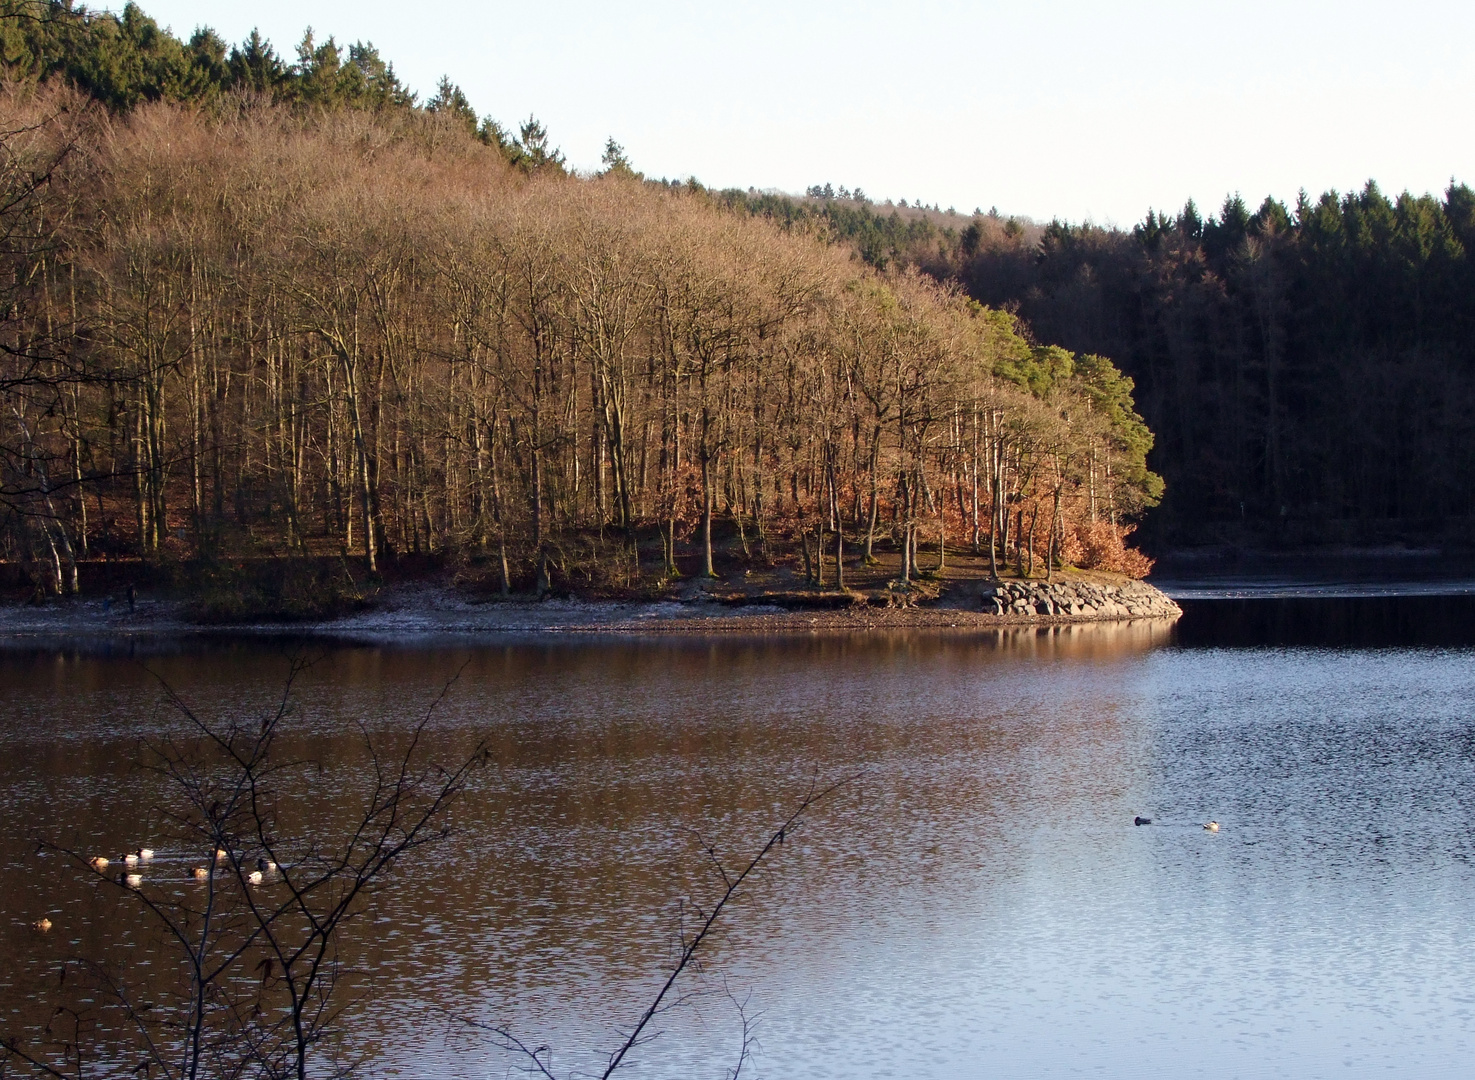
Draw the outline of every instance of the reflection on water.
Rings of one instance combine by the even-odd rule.
[[[1471,812],[1475,812],[1475,669],[1466,650],[1246,647],[1254,624],[1231,614],[1227,639],[1203,648],[1207,613],[1191,607],[1180,631],[1150,623],[999,634],[866,634],[758,639],[528,640],[508,644],[332,645],[304,683],[296,744],[353,778],[365,763],[341,721],[359,716],[381,733],[420,713],[450,673],[470,661],[434,731],[445,756],[487,737],[496,758],[458,810],[456,839],[409,866],[377,904],[355,959],[369,997],[368,1047],[391,1076],[505,1075],[507,1062],[445,1022],[451,1011],[497,1020],[559,1048],[560,1063],[592,1065],[652,993],[671,950],[680,897],[712,893],[693,831],[733,854],[750,849],[813,778],[862,773],[786,849],[734,914],[709,970],[762,1013],[756,1076],[1171,1076],[1462,1075],[1475,1038]],[[139,644],[130,656],[71,641],[0,652],[7,718],[0,732],[1,1016],[23,1017],[61,955],[109,946],[146,954],[120,907],[33,856],[38,832],[118,853],[147,839],[154,781],[128,766],[138,737],[175,730],[147,666],[209,710],[261,708],[277,687],[285,642]],[[731,1005],[715,994],[670,1017],[664,1037],[641,1052],[647,1076],[721,1076],[740,1030]],[[350,799],[336,788],[311,793],[317,814],[347,815]],[[62,913],[46,939],[25,930],[39,910]]]
[[[1184,614],[1176,629],[1176,641],[1188,647],[1229,646],[1322,646],[1376,648],[1419,646],[1475,647],[1475,595],[1463,592],[1438,595],[1243,598],[1179,599]]]

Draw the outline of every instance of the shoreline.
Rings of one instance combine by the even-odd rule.
[[[1130,607],[1122,602],[1122,586],[1092,586],[1106,597],[1100,607],[1012,597],[1010,593],[1042,593],[1046,583],[1003,583],[997,603],[991,600],[992,590],[950,591],[931,603],[881,607],[861,601],[845,607],[780,606],[755,597],[740,605],[699,591],[685,598],[642,602],[552,598],[477,600],[446,586],[421,582],[385,587],[369,609],[325,620],[205,622],[190,620],[188,601],[141,598],[132,613],[122,604],[101,599],[60,600],[43,605],[0,605],[0,637],[203,635],[337,637],[363,635],[417,637],[451,635],[681,635],[786,634],[947,629],[991,630],[1139,621],[1173,621],[1182,613],[1176,602],[1146,583],[1130,583]]]

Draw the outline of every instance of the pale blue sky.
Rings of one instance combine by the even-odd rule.
[[[708,185],[800,190],[812,183],[859,185],[871,196],[1049,217],[1131,224],[1150,207],[1177,210],[1190,195],[1211,210],[1232,190],[1257,203],[1267,192],[1291,200],[1298,189],[1355,188],[1372,176],[1387,190],[1441,191],[1452,176],[1475,183],[1475,61],[1475,4],[1411,0],[1399,3],[1154,0],[1012,2],[687,3],[556,0],[518,4],[448,0],[425,6],[376,0],[144,0],[143,9],[183,36],[205,23],[234,43],[257,26],[288,59],[309,23],[320,37],[372,41],[411,87],[427,97],[443,72],[462,85],[475,107],[510,126],[534,112],[576,167],[594,168],[607,135],[622,141],[636,167],[656,176],[695,176]]]

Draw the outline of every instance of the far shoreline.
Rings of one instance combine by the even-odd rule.
[[[644,601],[570,598],[477,597],[442,582],[407,582],[379,589],[370,607],[331,618],[204,621],[192,617],[190,601],[179,598],[138,597],[132,606],[116,597],[56,599],[40,605],[0,605],[0,636],[11,638],[66,636],[110,637],[196,635],[256,637],[271,635],[312,637],[375,636],[680,635],[697,636],[917,630],[1010,630],[1150,620],[1172,622],[1182,611],[1165,594],[1144,583],[1060,583],[1006,581],[947,590],[917,603],[909,598],[887,607],[875,595],[830,593],[743,596],[710,594],[695,582],[684,596]],[[1102,608],[1071,611],[1032,599],[1061,589],[1088,588],[1107,598]],[[1031,600],[1014,600],[1015,610],[988,610],[988,590],[996,587],[1029,593]],[[1114,602],[1124,587],[1130,590],[1132,610]]]

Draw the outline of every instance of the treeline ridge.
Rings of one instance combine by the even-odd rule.
[[[77,587],[76,563],[90,554],[222,560],[243,554],[340,553],[375,567],[400,552],[450,551],[490,558],[508,585],[624,587],[842,541],[863,557],[893,544],[911,575],[919,545],[963,544],[1027,570],[1068,560],[1142,573],[1148,563],[1121,544],[1135,517],[1159,498],[1162,483],[1144,465],[1152,436],[1133,409],[1130,383],[1105,359],[1032,343],[1014,318],[913,272],[883,275],[815,236],[731,211],[702,189],[645,183],[617,167],[594,179],[519,167],[453,117],[424,110],[313,109],[242,99],[222,109],[155,101],[112,113],[51,82],[13,87],[3,99],[6,262],[0,552],[33,566],[52,590]]]

